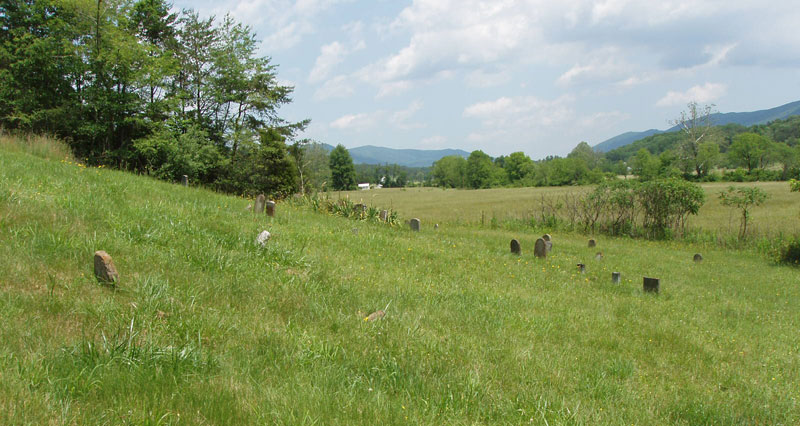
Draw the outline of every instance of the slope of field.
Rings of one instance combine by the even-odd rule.
[[[525,219],[537,214],[541,209],[542,198],[553,200],[561,197],[565,194],[589,191],[591,187],[574,187],[506,188],[471,190],[428,188],[386,189],[334,193],[333,197],[347,197],[356,202],[379,206],[390,206],[406,217],[418,217],[426,222],[475,223],[483,220]],[[755,182],[751,183],[701,183],[706,192],[706,202],[697,216],[690,217],[688,227],[706,230],[733,233],[738,232],[739,220],[738,211],[721,205],[717,194],[731,186],[755,186],[765,190],[769,197],[763,205],[752,209],[752,220],[748,227],[754,236],[767,236],[779,234],[800,234],[800,194],[790,192],[787,182]]]
[[[600,238],[597,249],[587,249],[584,236],[554,234],[553,254],[545,260],[532,258],[533,235],[444,224],[435,233],[427,223],[418,234],[404,228],[327,216],[281,202],[275,220],[253,216],[246,208],[250,201],[103,169],[94,169],[0,148],[0,405],[0,424],[636,424],[797,424],[800,420],[800,351],[797,269],[770,265],[747,252],[704,251],[705,262],[692,264],[692,246]],[[100,248],[111,254],[122,277],[116,289],[96,283],[92,271],[92,254]],[[641,292],[642,275],[662,278],[660,296]],[[266,249],[254,245],[255,236],[265,228],[274,234]],[[522,257],[507,253],[512,236],[522,240]],[[384,320],[365,322],[366,313],[385,308]],[[623,284],[611,285],[610,271],[622,271]],[[576,273],[576,262],[587,264],[587,274]],[[595,251],[604,251],[604,260],[595,260]]]

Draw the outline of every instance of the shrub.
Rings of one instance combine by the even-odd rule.
[[[781,248],[779,254],[779,262],[784,263],[791,264],[796,266],[800,265],[800,237],[796,237],[794,240],[789,242],[782,247]]]

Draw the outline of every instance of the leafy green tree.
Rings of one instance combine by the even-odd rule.
[[[352,190],[356,188],[355,171],[352,159],[348,151],[343,145],[339,144],[331,152],[329,165],[331,173],[331,185],[334,190]]]
[[[504,159],[504,168],[507,174],[509,180],[512,184],[521,181],[525,176],[529,168],[528,166],[533,164],[533,161],[526,155],[522,152],[514,152]]]
[[[631,166],[633,174],[637,175],[641,181],[645,181],[654,179],[658,175],[659,161],[645,148],[641,148],[631,160]]]
[[[771,146],[771,141],[764,136],[750,132],[746,132],[736,136],[728,151],[728,155],[730,159],[734,164],[746,167],[749,174],[755,168],[762,166],[766,160]]]
[[[705,200],[705,194],[702,188],[695,184],[678,178],[670,178],[668,179],[660,179],[643,182],[636,188],[637,200],[642,209],[643,217],[643,224],[650,238],[668,238],[670,229],[676,232],[684,232],[686,220],[689,215],[696,215]]]
[[[709,140],[700,143],[698,147],[697,158],[697,166],[696,170],[699,178],[705,176],[718,164],[720,154],[719,144],[714,141]]]
[[[748,223],[751,217],[750,213],[753,207],[759,206],[768,198],[768,194],[760,188],[756,187],[738,187],[730,186],[728,190],[719,193],[719,198],[723,205],[737,208],[741,211],[741,216],[739,238],[743,238],[746,236]]]
[[[568,154],[567,158],[572,158],[579,159],[583,160],[589,169],[593,169],[597,167],[598,162],[600,161],[601,155],[594,150],[587,142],[582,141]]]
[[[440,159],[434,163],[432,173],[433,182],[436,186],[455,188],[462,188],[466,187],[466,180],[467,160],[460,156],[447,156]]]
[[[491,157],[480,150],[476,150],[471,153],[467,159],[466,172],[466,180],[469,187],[475,189],[484,188],[488,188],[492,185],[493,171],[494,166]]]

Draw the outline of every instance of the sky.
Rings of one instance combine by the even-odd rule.
[[[216,0],[174,1],[174,9],[192,8],[204,16],[229,14],[251,27],[262,42],[260,52],[278,66],[278,80],[294,87],[293,102],[280,109],[280,115],[289,121],[312,120],[302,137],[349,148],[372,145],[394,148],[483,150],[492,157],[522,151],[536,160],[549,155],[565,155],[583,140],[594,145],[623,132],[667,128],[690,101],[713,105],[718,112],[750,111],[770,108],[800,100],[800,4],[795,0],[657,0],[521,0],[517,1],[437,0]]]

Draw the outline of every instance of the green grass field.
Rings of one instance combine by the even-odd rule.
[[[589,191],[591,187],[547,187],[543,188],[507,188],[476,190],[469,190],[430,188],[396,188],[332,193],[332,197],[347,197],[357,202],[363,202],[369,205],[392,206],[402,215],[408,217],[418,217],[425,222],[480,223],[482,214],[487,221],[494,217],[498,219],[524,219],[540,211],[542,198],[555,199],[566,193],[576,193]],[[689,218],[688,227],[736,235],[739,227],[739,211],[720,205],[718,194],[730,186],[756,186],[766,191],[770,195],[765,204],[753,209],[750,234],[757,236],[772,236],[781,232],[785,234],[800,234],[800,194],[790,192],[787,182],[755,182],[751,183],[706,183],[701,185],[706,190],[707,199],[698,216]]]
[[[281,202],[276,218],[256,217],[246,208],[251,201],[104,169],[85,168],[55,154],[45,159],[0,145],[0,403],[0,424],[633,424],[798,424],[800,420],[800,292],[797,268],[774,265],[751,251],[703,249],[704,263],[691,262],[697,247],[683,243],[599,238],[597,249],[587,249],[585,236],[554,233],[554,251],[545,261],[532,256],[533,242],[543,230],[516,233],[455,224],[459,208],[474,221],[474,209],[444,198],[460,191],[422,190],[417,200],[442,199],[426,210],[414,210],[416,190],[380,192],[403,194],[402,201],[379,200],[425,219],[422,231],[332,217]],[[116,288],[98,284],[92,273],[92,254],[101,249],[111,254],[122,277]],[[643,275],[661,278],[660,295],[642,293]],[[253,243],[263,228],[274,234],[264,250]],[[464,194],[495,200],[516,190]],[[509,239],[521,239],[523,256],[509,254]],[[386,308],[385,319],[365,322],[367,313]],[[621,271],[623,284],[611,284],[610,271]],[[443,225],[435,232],[429,224],[440,216]],[[587,264],[587,274],[576,273],[577,262]]]

